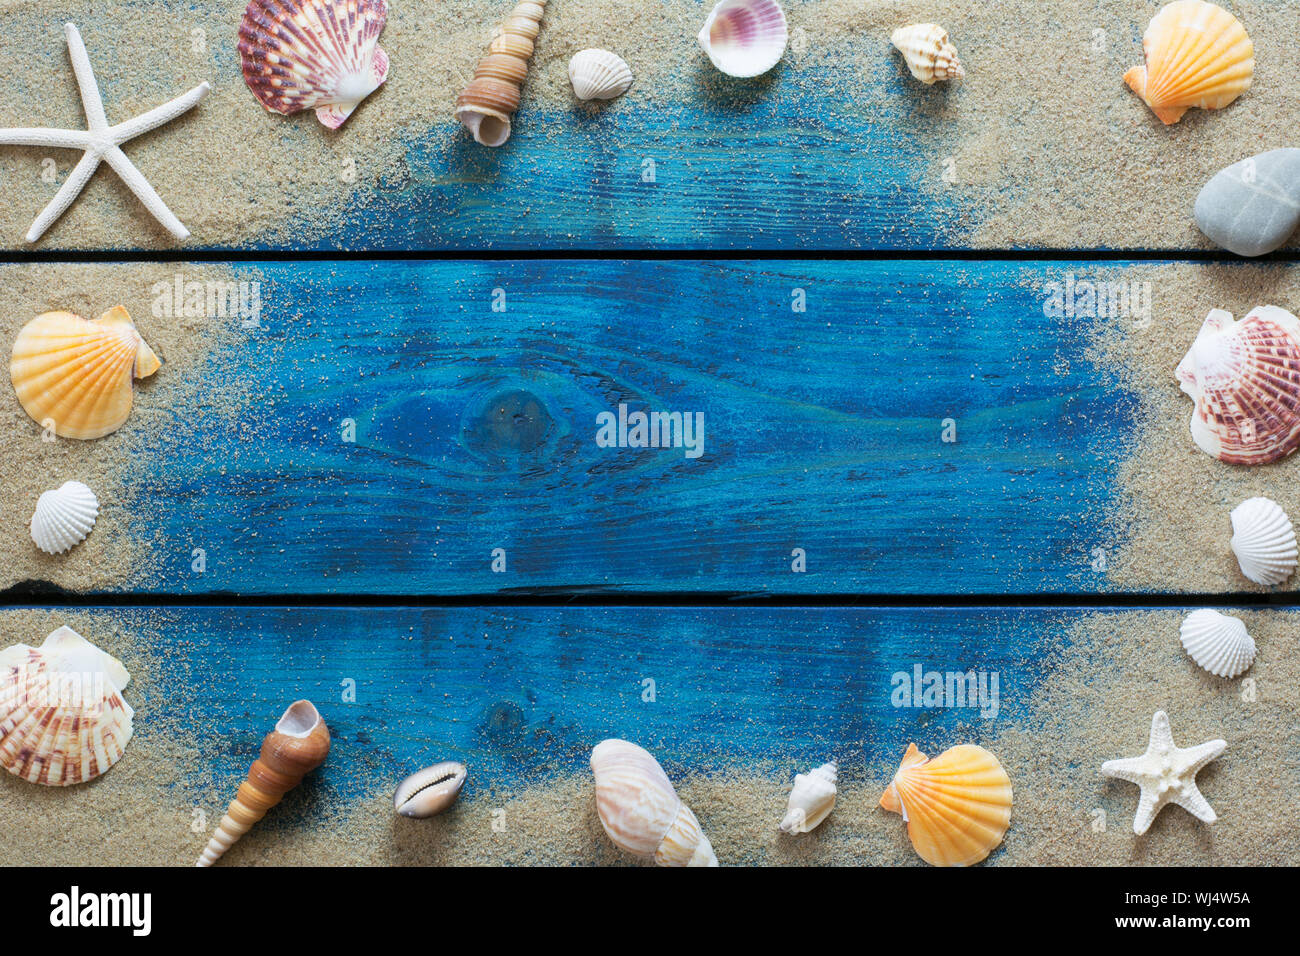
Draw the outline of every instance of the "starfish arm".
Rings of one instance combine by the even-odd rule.
[[[1143,787],[1141,794],[1140,801],[1135,815],[1133,828],[1135,834],[1142,835],[1148,830],[1163,805],[1157,798],[1154,791]]]
[[[1150,733],[1149,746],[1149,751],[1171,751],[1175,749],[1169,719],[1165,711],[1157,711],[1153,716]]]
[[[1104,775],[1108,777],[1116,778],[1140,785],[1144,776],[1143,769],[1144,758],[1139,757],[1113,760],[1103,763],[1101,770]]]
[[[1226,748],[1226,742],[1222,740],[1214,740],[1179,752],[1179,756],[1187,762],[1189,773],[1193,776],[1223,753]]]
[[[118,124],[109,130],[109,135],[113,142],[119,145],[158,127],[181,115],[191,109],[206,96],[210,88],[208,83],[204,82],[187,93],[136,117]]]
[[[65,148],[85,150],[90,148],[90,135],[86,131],[45,128],[0,128],[0,145],[14,145],[59,148]]]
[[[1171,800],[1205,823],[1214,823],[1217,819],[1217,815],[1206,799],[1201,793],[1195,783],[1190,783],[1182,792],[1174,795]]]
[[[154,217],[177,239],[187,239],[190,234],[188,230],[171,211],[141,173],[118,146],[113,146],[103,156]]]
[[[94,132],[106,130],[108,125],[101,97],[85,45],[76,26],[71,23],[65,23],[65,30],[72,66],[77,79],[84,110],[90,131]]]
[[[44,233],[68,208],[98,167],[100,162],[99,156],[92,152],[86,152],[50,202],[33,222],[26,236],[28,242],[36,242]]]

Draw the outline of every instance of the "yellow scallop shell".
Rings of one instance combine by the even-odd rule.
[[[1123,77],[1126,83],[1166,125],[1176,123],[1189,108],[1219,109],[1227,106],[1251,85],[1254,69],[1253,44],[1241,23],[1228,11],[1204,0],[1178,0],[1163,7],[1152,20],[1144,35],[1145,65],[1130,69]]]
[[[936,866],[969,866],[980,862],[1001,843],[1011,820],[1012,789],[1009,778],[993,753],[975,745],[958,745],[930,760],[911,743],[891,783],[879,801],[883,809],[903,815],[914,849],[927,862]]]
[[[126,421],[133,405],[133,379],[151,376],[162,364],[139,334],[125,308],[117,306],[95,321],[67,312],[47,312],[34,319],[21,330],[13,346],[10,369],[12,382],[23,409],[36,421],[44,426],[50,421],[57,436],[78,439],[93,439],[112,433]]]

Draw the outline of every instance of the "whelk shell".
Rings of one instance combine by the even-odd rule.
[[[1180,628],[1180,639],[1185,650],[1197,665],[1213,675],[1225,678],[1235,678],[1250,668],[1256,656],[1256,645],[1242,621],[1210,609],[1201,609],[1188,614]]]
[[[947,31],[935,24],[916,24],[899,28],[892,33],[891,42],[903,55],[909,70],[913,77],[929,86],[939,81],[961,80],[965,74],[955,47],[951,42]]]
[[[1012,792],[1010,781],[994,754],[976,745],[958,745],[930,760],[911,743],[896,774],[880,800],[881,808],[901,814],[907,824],[908,834],[917,853],[930,864],[938,866],[969,866],[980,862],[1001,843],[1010,823]]]
[[[1297,566],[1298,558],[1297,539],[1292,523],[1282,508],[1270,499],[1259,497],[1245,500],[1231,512],[1230,518],[1234,533],[1230,543],[1243,574],[1255,583],[1268,586],[1280,584],[1289,578]]]
[[[68,481],[57,489],[42,493],[30,522],[30,532],[35,545],[48,554],[60,554],[69,550],[88,536],[96,521],[98,513],[98,502],[92,490],[81,482]]]
[[[603,828],[614,844],[629,853],[655,862],[659,866],[718,866],[718,861],[694,814],[678,797],[671,783],[654,757],[642,748],[625,740],[608,739],[594,747],[590,761],[594,775],[598,815]]]
[[[525,0],[516,5],[511,14],[499,28],[490,43],[485,56],[478,62],[473,78],[457,99],[454,115],[481,145],[498,148],[509,139],[512,129],[512,116],[519,107],[523,83],[527,75],[536,37],[539,33],[546,0]]]
[[[810,832],[822,823],[831,812],[836,802],[837,767],[833,761],[811,770],[808,774],[797,774],[788,802],[787,813],[779,825],[780,831],[797,834]]]
[[[114,431],[128,419],[133,403],[133,379],[149,377],[162,363],[140,336],[125,308],[118,306],[93,321],[68,312],[48,312],[25,324],[14,343],[10,369],[12,382],[23,410],[44,427],[52,427],[58,436],[77,439],[99,438]]]
[[[711,11],[698,35],[699,43],[715,67],[731,77],[752,78],[767,72],[777,64],[783,55],[788,41],[788,27],[784,13],[777,0],[720,0]]]
[[[48,636],[38,649],[20,643],[0,651],[0,763],[6,770],[29,781],[51,786],[68,786],[92,780],[110,769],[122,756],[132,734],[133,710],[121,696],[131,677],[121,662],[94,646],[70,628],[62,626]]]
[[[601,49],[587,49],[576,53],[571,59],[568,66],[568,73],[576,98],[585,101],[595,99],[608,100],[619,96],[629,89],[633,80],[633,75],[627,63],[615,53]]]
[[[1253,45],[1241,23],[1230,12],[1203,0],[1178,0],[1164,6],[1151,21],[1143,37],[1145,64],[1131,69],[1124,74],[1124,81],[1166,125],[1177,123],[1188,109],[1196,107],[1213,110],[1226,107],[1252,84],[1254,63]]]
[[[1291,454],[1300,444],[1300,321],[1283,309],[1263,305],[1235,324],[1231,313],[1217,309],[1210,312],[1193,345],[1175,372],[1182,388],[1195,402],[1189,427],[1196,445],[1212,456],[1227,463],[1253,465],[1269,463]]]
[[[467,778],[467,768],[461,763],[448,761],[423,769],[405,778],[397,787],[394,798],[395,811],[400,815],[413,818],[427,818],[443,812],[455,802]]]
[[[314,108],[318,119],[325,127],[338,130],[360,103],[386,81],[390,60],[377,41],[386,24],[388,0],[250,0],[240,25],[238,46],[244,79],[252,92],[268,111],[286,115]]]

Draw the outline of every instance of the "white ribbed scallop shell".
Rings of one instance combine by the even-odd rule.
[[[1256,655],[1256,645],[1242,621],[1210,609],[1202,609],[1193,612],[1186,617],[1180,628],[1182,646],[1197,665],[1211,674],[1226,678],[1235,678],[1251,667]]]
[[[698,41],[716,68],[727,75],[739,78],[751,78],[765,73],[776,65],[783,55],[788,41],[788,25],[783,11],[777,0],[720,0],[711,11],[698,35]]]
[[[779,825],[780,831],[792,833],[809,833],[827,818],[836,803],[837,766],[833,761],[811,770],[808,774],[797,774],[788,802],[787,813]]]
[[[612,739],[601,742],[593,749],[590,762],[594,774],[598,814],[603,828],[614,844],[632,855],[654,860],[658,866],[718,866],[717,859],[693,812],[679,799],[671,783],[654,757],[642,748],[625,740]]]
[[[609,100],[621,95],[629,89],[633,80],[633,75],[627,63],[615,53],[601,49],[585,49],[572,56],[568,66],[568,73],[576,98],[585,101],[594,99]]]
[[[938,81],[959,80],[964,77],[964,70],[960,62],[955,46],[950,42],[948,34],[942,27],[934,24],[917,24],[898,28],[891,36],[891,42],[903,55],[910,72],[914,77],[927,85],[932,85]]]
[[[37,547],[49,554],[60,554],[69,550],[88,536],[96,521],[98,513],[98,501],[91,489],[81,482],[68,481],[57,489],[44,492],[39,498],[30,523],[31,536]]]
[[[1270,499],[1260,497],[1245,500],[1231,512],[1231,522],[1234,534],[1231,540],[1231,547],[1237,558],[1242,572],[1247,578],[1261,585],[1277,585],[1287,580],[1295,570],[1298,559],[1297,538],[1291,521],[1281,507]]]

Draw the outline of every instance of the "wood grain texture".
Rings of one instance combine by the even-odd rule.
[[[259,265],[264,282],[262,328],[214,361],[214,376],[240,380],[248,398],[236,415],[208,405],[201,387],[178,428],[138,477],[168,565],[153,591],[258,594],[463,594],[613,591],[921,594],[1090,591],[1105,583],[1089,569],[1090,550],[1102,543],[1119,449],[1129,433],[1131,397],[1085,359],[1086,335],[1071,323],[1045,318],[1036,286],[1069,268],[1055,264],[591,262],[397,263]],[[704,453],[693,459],[681,448],[599,448],[597,416],[620,406],[704,415]],[[190,570],[194,546],[208,552],[205,574]],[[794,549],[806,551],[806,573],[792,571]],[[505,573],[491,570],[496,548],[505,549]],[[791,310],[796,289],[806,296],[806,312]]]

